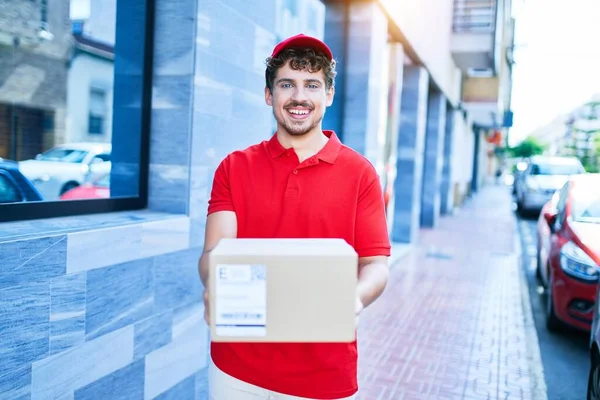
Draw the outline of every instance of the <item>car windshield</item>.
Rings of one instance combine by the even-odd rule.
[[[576,164],[559,164],[543,163],[532,165],[531,174],[534,175],[571,175],[578,174],[582,173],[581,167]]]
[[[597,192],[593,193],[586,193],[582,190],[573,197],[571,215],[573,220],[581,222],[585,222],[600,223],[600,193]]]
[[[43,161],[51,161],[73,163],[81,163],[85,158],[88,152],[84,150],[71,149],[65,148],[54,148],[47,151],[40,155],[37,159]]]

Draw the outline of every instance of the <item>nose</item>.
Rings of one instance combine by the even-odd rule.
[[[292,96],[292,100],[296,101],[297,102],[302,102],[306,101],[308,97],[307,96],[305,90],[305,88],[301,86],[296,86],[296,87],[293,92]]]

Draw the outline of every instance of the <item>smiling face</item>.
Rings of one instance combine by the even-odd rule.
[[[323,70],[312,72],[306,69],[293,69],[289,60],[283,65],[279,68],[273,80],[272,90],[265,88],[265,99],[267,104],[273,108],[273,112],[278,124],[278,130],[293,136],[300,136],[321,128],[321,124],[326,108],[332,104],[334,95],[334,87],[327,87]]]

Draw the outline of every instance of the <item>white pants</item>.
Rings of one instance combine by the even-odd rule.
[[[257,386],[246,383],[231,376],[218,369],[211,360],[209,368],[209,382],[210,400],[312,400],[306,398],[287,395],[261,388]],[[354,400],[357,396],[351,396],[340,400]]]

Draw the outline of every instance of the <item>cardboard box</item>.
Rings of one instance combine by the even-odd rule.
[[[211,297],[211,326],[212,340],[216,342],[350,342],[355,340],[355,316],[358,255],[351,246],[341,239],[223,239],[210,254],[209,286]]]

